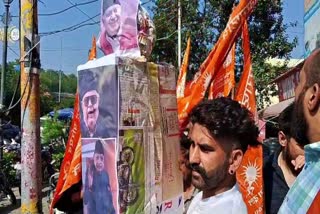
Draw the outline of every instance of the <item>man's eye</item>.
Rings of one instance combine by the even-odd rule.
[[[200,145],[200,150],[205,153],[208,153],[214,151],[213,149],[201,146]]]

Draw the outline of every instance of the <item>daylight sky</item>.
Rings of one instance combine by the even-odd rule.
[[[64,32],[53,35],[42,37],[40,45],[41,53],[41,64],[44,69],[50,69],[61,70],[67,73],[76,73],[77,66],[86,62],[87,61],[88,51],[91,45],[92,36],[97,36],[99,32],[99,24],[96,24],[84,27],[71,32],[66,33]],[[81,22],[97,15],[100,13],[100,1],[95,2],[80,7],[80,9],[74,8],[58,15],[52,16],[47,16],[46,14],[60,11],[73,5],[71,4],[92,1],[90,0],[42,0],[38,2],[39,21],[39,32],[42,33],[63,29]],[[304,30],[303,22],[304,8],[304,0],[283,0],[284,6],[283,14],[285,23],[294,22],[298,23],[296,27],[291,27],[286,31],[291,41],[295,37],[297,37],[299,43],[292,53],[292,58],[303,58]],[[18,58],[19,50],[19,45],[18,42],[14,43],[9,43],[8,56],[8,61],[12,61]],[[13,16],[17,16],[19,12],[18,10],[19,0],[14,0],[10,8],[10,12]],[[17,17],[13,17],[10,26],[17,26],[19,25]],[[0,3],[0,14],[4,14],[4,8],[2,0]],[[1,53],[0,56],[2,59],[2,42],[0,42]],[[99,21],[99,16],[93,19],[94,20]],[[101,52],[98,50],[98,56],[102,56]],[[1,22],[0,27],[4,27]],[[143,0],[143,2],[148,0]]]

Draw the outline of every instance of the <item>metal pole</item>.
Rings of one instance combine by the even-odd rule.
[[[181,0],[178,0],[178,68],[180,71],[181,63]]]
[[[20,0],[20,18],[21,16],[20,25],[21,32],[20,41],[21,57],[25,57],[21,61],[21,94],[22,98],[21,103],[21,121],[22,131],[21,154],[22,171],[21,174],[21,213],[26,213],[31,214],[42,213],[42,190],[41,192],[42,177],[40,148],[40,91],[39,84],[40,56],[38,47],[34,47],[37,42],[38,44],[38,27],[37,0]],[[25,55],[31,48],[30,54]]]
[[[6,1],[4,2],[5,10],[4,37],[3,48],[2,67],[1,75],[1,79],[0,98],[0,111],[4,110],[5,106],[4,105],[4,94],[5,94],[4,90],[5,78],[5,74],[7,67],[7,46],[8,40],[7,42],[8,34],[9,11],[10,3],[12,2]],[[3,156],[3,147],[2,149],[3,143],[3,135],[2,122],[3,124],[2,116],[2,112],[0,115],[0,160],[2,160]]]

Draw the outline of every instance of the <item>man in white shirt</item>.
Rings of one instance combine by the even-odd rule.
[[[236,172],[240,165],[248,145],[254,146],[258,144],[257,139],[259,132],[252,115],[245,107],[242,107],[239,103],[228,98],[220,98],[213,100],[207,100],[200,103],[194,108],[189,116],[188,135],[192,143],[190,149],[190,165],[192,169],[192,184],[197,188],[201,190],[192,201],[187,214],[227,213],[242,214],[247,213],[247,209],[236,182]]]

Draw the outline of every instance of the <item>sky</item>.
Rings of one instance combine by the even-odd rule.
[[[42,68],[49,69],[61,70],[66,73],[76,73],[77,66],[86,62],[88,57],[88,51],[91,47],[92,36],[98,36],[99,32],[99,24],[93,24],[95,25],[85,26],[74,31],[70,32],[64,32],[44,37],[41,38],[40,47],[41,52],[40,55]],[[80,10],[75,7],[65,12],[58,15],[50,16],[44,15],[47,14],[57,12],[69,7],[76,3],[88,2],[93,0],[38,0],[39,25],[39,33],[49,32],[66,28],[79,23],[97,15],[100,13],[100,8],[101,0],[96,1],[87,5],[79,6]],[[291,53],[292,58],[302,58],[304,54],[303,50],[304,38],[304,28],[303,24],[304,4],[304,0],[282,0],[284,7],[283,14],[285,23],[297,22],[297,26],[288,28],[287,33],[290,40],[297,36],[299,45]],[[14,43],[9,43],[8,56],[8,62],[12,61],[18,58],[19,52],[19,42]],[[19,14],[18,8],[19,4],[19,0],[13,0],[10,9],[10,13],[15,16]],[[19,27],[18,18],[13,17],[10,26]],[[4,14],[4,6],[1,0],[0,5],[0,14]],[[86,23],[99,21],[100,16],[98,16]],[[0,42],[1,53],[0,58],[2,59],[3,42]],[[102,57],[102,52],[98,51],[98,57]],[[0,29],[4,25],[0,23]],[[141,0],[144,2],[149,0]]]

